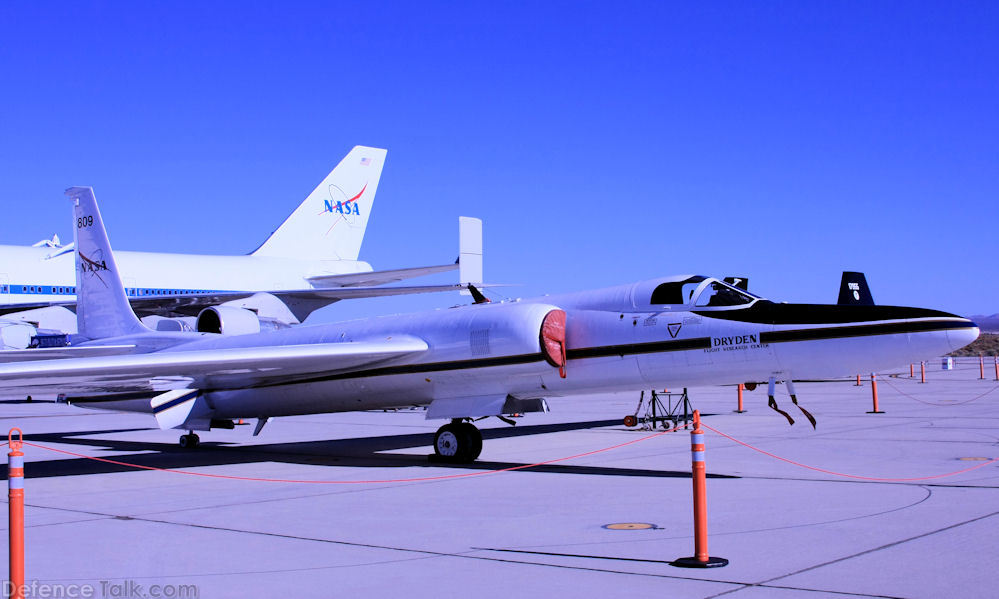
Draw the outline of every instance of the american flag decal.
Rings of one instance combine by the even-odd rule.
[[[370,158],[366,157],[362,157],[360,161],[360,165],[362,166],[366,166],[370,164]]]

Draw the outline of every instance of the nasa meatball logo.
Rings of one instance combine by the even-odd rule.
[[[366,183],[356,195],[349,196],[339,187],[335,185],[329,185],[329,198],[323,201],[324,205],[320,215],[332,215],[334,220],[325,234],[328,234],[341,222],[345,221],[349,226],[356,226],[361,216],[360,208],[357,202],[363,195],[366,190],[367,184]]]
[[[82,252],[78,252],[80,259],[79,263],[81,272],[97,278],[107,287],[107,283],[103,279],[100,274],[101,271],[110,271],[104,259],[102,250],[99,249],[90,257],[85,256]]]

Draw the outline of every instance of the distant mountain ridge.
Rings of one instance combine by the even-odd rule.
[[[994,332],[999,333],[999,313],[988,316],[982,315],[977,315],[968,317],[978,325],[983,332]]]
[[[982,333],[980,337],[972,343],[947,355],[954,356],[999,356],[999,335],[991,333]]]

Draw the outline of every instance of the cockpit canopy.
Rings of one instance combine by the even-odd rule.
[[[763,298],[717,279],[696,275],[682,275],[648,280],[632,284],[557,296],[548,296],[547,300],[563,307],[582,309],[658,312],[673,310],[691,310],[732,309],[749,305]]]
[[[696,275],[687,277],[664,281],[660,281],[652,288],[647,300],[650,306],[673,305],[693,306],[699,308],[728,307],[748,305],[760,297],[713,278]],[[642,301],[640,289],[636,289],[633,299],[637,307]]]
[[[702,276],[693,276],[684,280],[665,282],[656,286],[652,292],[649,304],[687,304],[691,302],[694,293],[700,285],[707,278]]]
[[[757,297],[747,292],[715,279],[710,279],[698,275],[679,281],[671,281],[657,285],[649,299],[649,304],[693,304],[699,308],[712,308],[726,306],[739,306],[753,302]],[[696,293],[697,300],[693,301]]]

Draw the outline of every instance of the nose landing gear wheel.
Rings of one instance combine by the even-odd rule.
[[[182,435],[179,439],[179,444],[181,448],[187,449],[191,449],[195,448],[199,445],[200,439],[198,435],[193,432],[185,435]]]
[[[436,457],[440,460],[455,463],[466,463],[474,461],[480,455],[482,447],[482,439],[480,431],[470,423],[458,421],[454,421],[441,427],[435,435],[434,446]]]

